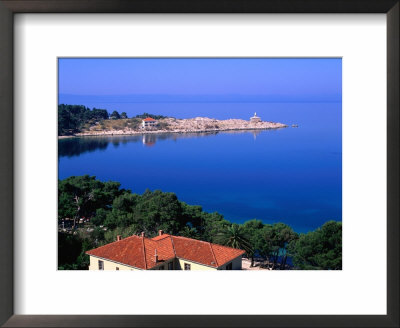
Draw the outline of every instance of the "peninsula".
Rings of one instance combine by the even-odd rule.
[[[130,119],[124,119],[111,121],[112,124],[107,124],[107,122],[103,122],[103,124],[97,124],[82,132],[75,134],[77,136],[111,135],[127,135],[153,133],[185,133],[208,132],[240,130],[258,130],[282,128],[287,127],[287,125],[280,123],[262,121],[254,122],[238,119],[219,120],[203,117],[195,117],[197,118],[185,119],[166,118],[152,121],[148,120],[147,122],[155,122],[154,125],[144,126],[141,123],[137,128],[136,124],[132,124]],[[141,122],[146,122],[145,119]]]
[[[221,120],[204,117],[198,117],[186,119],[180,119],[158,115],[154,115],[146,113],[130,118],[127,117],[126,113],[119,113],[115,111],[111,114],[104,110],[95,109],[91,110],[83,106],[65,105],[59,105],[59,137],[86,136],[123,135],[166,133],[191,133],[248,130],[260,130],[284,128],[288,126],[281,123],[267,121],[263,121],[256,113],[248,120],[238,119],[231,119]]]

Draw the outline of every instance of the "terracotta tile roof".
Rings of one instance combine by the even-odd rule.
[[[152,240],[156,241],[167,238],[170,238],[170,235],[166,234],[161,234],[163,235],[157,235],[157,236],[152,238]]]
[[[138,268],[145,269],[145,261],[144,254],[143,241],[141,237],[135,235],[130,237],[111,243],[86,252],[86,254],[95,256],[121,263]]]
[[[173,241],[176,254],[177,257],[203,264],[214,267],[218,267],[217,263],[215,263],[215,259],[213,255],[210,247],[210,243],[188,238],[172,236]]]
[[[229,247],[217,245],[209,242],[201,241],[189,238],[177,236],[170,236],[172,237],[176,254],[177,257],[189,260],[210,266],[215,267],[219,267],[228,262],[239,256],[244,254],[245,251]]]
[[[160,264],[160,262],[164,262],[169,260],[175,258],[175,253],[171,243],[169,239],[165,239],[158,241],[154,241],[148,238],[144,238],[144,241],[146,253],[146,258],[147,268],[149,269]],[[155,258],[156,251],[157,251],[158,263],[156,263]]]
[[[214,253],[218,264],[220,266],[245,253],[245,251],[224,246],[223,246],[216,244],[211,244]]]
[[[100,247],[86,252],[87,254],[135,267],[141,269],[150,269],[158,265],[162,262],[167,261],[176,257],[199,263],[208,266],[217,268],[245,253],[243,250],[228,247],[188,238],[164,234],[152,238],[140,237],[135,235]],[[155,257],[157,251],[158,261],[156,264]]]
[[[144,121],[155,121],[155,119],[148,117],[144,119],[142,120]]]

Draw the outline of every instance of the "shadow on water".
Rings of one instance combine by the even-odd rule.
[[[190,133],[161,133],[143,134],[124,136],[92,136],[68,138],[58,140],[58,158],[80,156],[81,154],[98,151],[105,151],[111,143],[115,148],[123,144],[132,143],[137,143],[141,142],[144,146],[153,147],[158,141],[169,140],[175,140],[186,138],[215,136],[220,133],[238,134],[241,133],[252,133],[255,138],[263,130],[254,130],[248,131],[233,131]]]

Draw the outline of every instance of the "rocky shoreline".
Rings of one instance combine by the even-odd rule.
[[[219,120],[203,117],[198,117],[190,119],[180,119],[168,118],[157,120],[157,126],[153,127],[140,128],[133,129],[128,125],[122,128],[116,129],[102,129],[100,124],[92,126],[89,130],[70,136],[60,136],[60,138],[79,136],[111,136],[115,135],[119,136],[124,135],[148,134],[165,133],[204,133],[224,131],[234,131],[257,130],[277,129],[287,127],[289,126],[281,123],[264,121],[254,122],[238,119]]]

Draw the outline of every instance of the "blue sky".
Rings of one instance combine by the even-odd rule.
[[[342,83],[342,72],[341,59],[333,58],[308,59],[280,58],[245,58],[239,59],[219,58],[193,58],[189,59],[177,58],[166,59],[160,58],[149,59],[133,58],[84,58],[65,58],[59,60],[59,96],[67,95],[80,96],[95,96],[136,99],[143,101],[159,100],[171,98],[175,99],[252,99],[282,101],[288,100],[301,101],[313,100],[322,101],[341,101]]]

